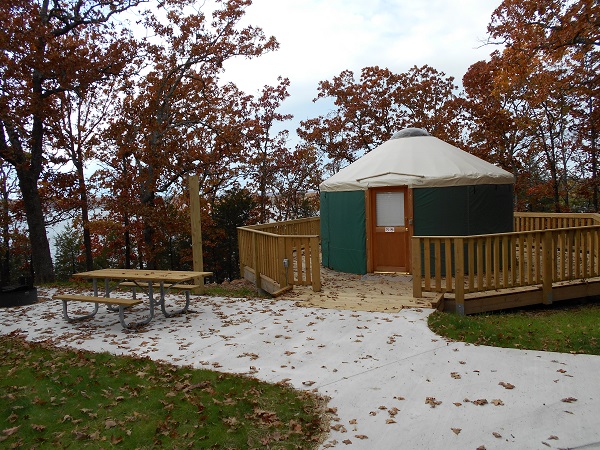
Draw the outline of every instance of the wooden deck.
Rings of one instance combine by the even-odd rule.
[[[515,232],[469,236],[413,236],[411,250],[413,274],[377,274],[357,275],[340,273],[320,267],[319,218],[314,218],[239,228],[240,271],[243,276],[274,296],[296,301],[300,305],[351,310],[396,312],[407,307],[432,307],[467,314],[556,302],[581,297],[600,296],[600,213],[521,213],[515,212]]]
[[[445,298],[443,309],[461,314],[468,314],[540,304],[550,304],[554,302],[576,298],[600,296],[600,214],[563,214],[515,213],[515,232],[469,236],[416,236],[412,237],[413,279],[413,295],[418,298],[426,292],[438,292]]]
[[[378,312],[397,312],[404,308],[437,308],[437,299],[441,296],[427,292],[423,298],[413,298],[412,293],[412,276],[408,274],[373,274],[359,275],[336,272],[326,268],[321,268],[321,291],[315,292],[308,286],[294,286],[293,290],[285,293],[279,298],[295,301],[301,306],[318,307],[332,309]]]

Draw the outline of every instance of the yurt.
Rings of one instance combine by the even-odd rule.
[[[508,232],[513,231],[513,175],[477,157],[428,134],[425,130],[409,128],[396,133],[393,137],[320,184],[322,265],[337,271],[359,274],[378,272],[411,272],[411,236],[460,236]]]

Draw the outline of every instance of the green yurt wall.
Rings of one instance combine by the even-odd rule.
[[[323,266],[347,273],[366,274],[366,230],[365,197],[364,191],[351,191],[349,192],[322,192],[320,196],[321,238],[322,262]]]
[[[414,207],[414,236],[456,236],[513,232],[513,184],[495,184],[491,185],[456,186],[413,189]]]

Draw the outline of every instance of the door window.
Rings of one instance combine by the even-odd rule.
[[[399,191],[395,192],[376,192],[376,226],[381,227],[404,227],[405,223],[404,210],[404,191]]]

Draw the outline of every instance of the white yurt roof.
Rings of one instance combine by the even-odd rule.
[[[458,186],[484,184],[514,184],[514,175],[435,137],[428,135],[425,131],[417,129],[406,129],[397,133],[390,139],[320,184],[321,192],[366,190],[373,187],[401,186],[406,185],[412,188]]]

